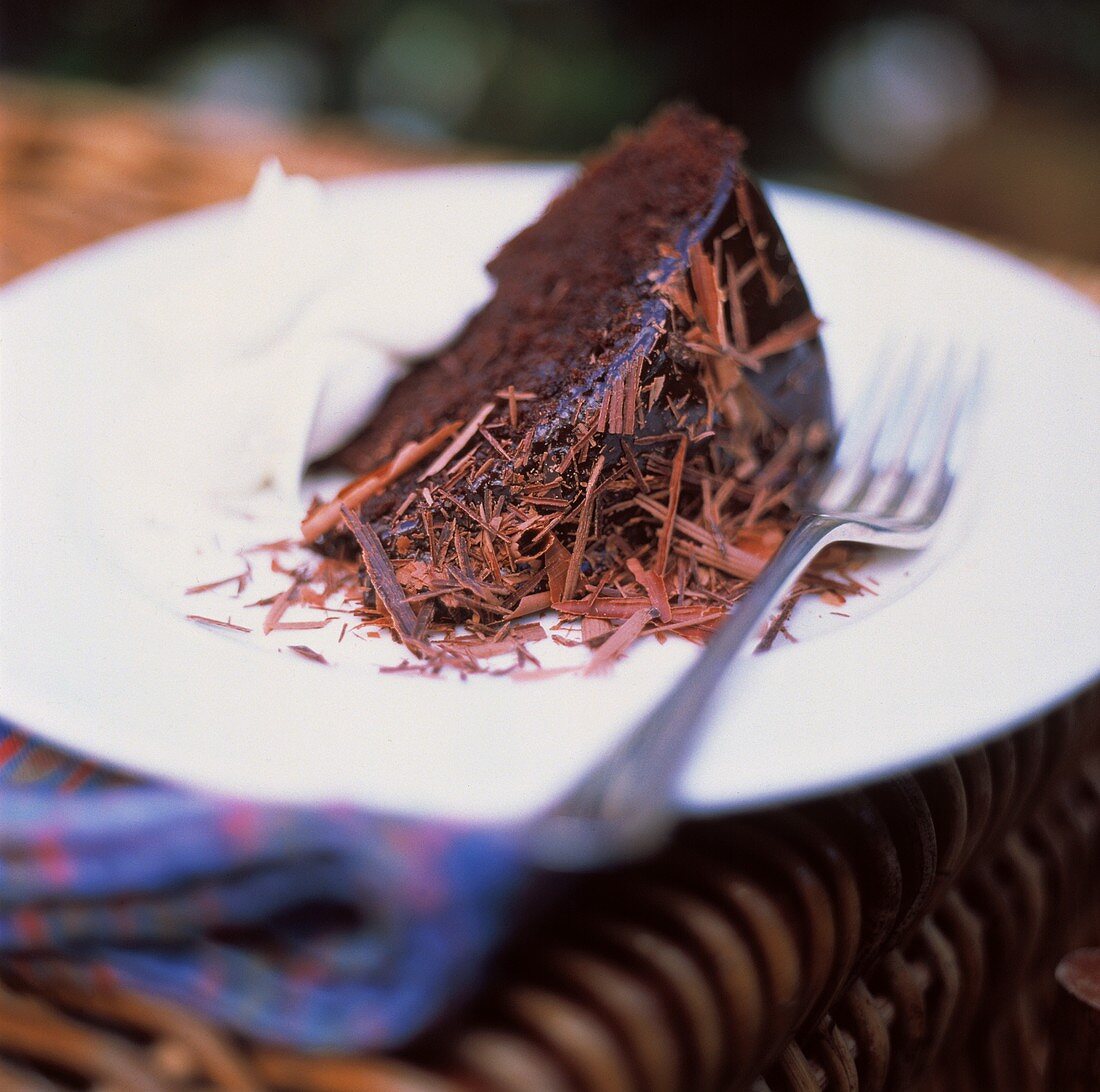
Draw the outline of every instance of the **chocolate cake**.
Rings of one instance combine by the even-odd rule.
[[[466,623],[476,640],[499,640],[521,618],[548,607],[586,620],[582,639],[619,648],[648,628],[703,635],[757,571],[791,522],[786,503],[793,484],[819,458],[832,435],[829,386],[817,318],[769,206],[742,163],[743,137],[686,106],[662,110],[642,131],[623,137],[489,263],[496,293],[447,349],[398,382],[364,430],[337,457],[359,477],[331,501],[317,504],[303,522],[304,537],[323,555],[356,563],[367,609],[421,654],[433,632],[453,639],[455,623]]]

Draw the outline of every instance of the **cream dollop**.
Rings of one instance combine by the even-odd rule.
[[[163,373],[172,377],[149,388],[138,402],[133,439],[141,446],[144,461],[196,502],[235,504],[269,490],[284,502],[295,503],[304,467],[343,444],[373,411],[391,383],[403,373],[401,346],[382,344],[371,328],[370,307],[346,305],[357,265],[364,260],[343,243],[323,189],[313,178],[286,175],[276,159],[264,163],[244,207],[229,221],[202,273],[172,295],[177,314],[163,316],[153,342],[171,346]]]
[[[246,201],[205,214],[196,231],[178,224],[150,252],[161,262],[150,272],[151,284],[138,288],[127,334],[134,339],[133,363],[103,392],[98,417],[103,423],[85,456],[98,506],[95,517],[105,553],[113,551],[139,569],[149,588],[175,601],[180,589],[214,577],[256,543],[296,537],[310,492],[331,493],[340,486],[337,474],[302,485],[308,465],[341,446],[362,427],[411,359],[440,349],[491,291],[481,252],[456,249],[463,233],[427,254],[402,245],[402,234],[377,210],[368,220],[355,202],[307,177],[287,176],[276,160],[264,164]],[[372,209],[386,208],[385,187]]]

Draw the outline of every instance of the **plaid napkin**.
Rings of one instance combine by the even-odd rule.
[[[512,921],[529,872],[519,829],[472,827],[387,816],[349,807],[288,807],[218,797],[126,777],[67,755],[0,721],[0,960],[31,981],[110,983],[173,999],[241,1033],[304,1049],[345,1051],[384,1047],[406,1040],[473,987],[490,952]]]

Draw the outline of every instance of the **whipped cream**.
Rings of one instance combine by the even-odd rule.
[[[162,373],[171,376],[144,392],[137,405],[137,440],[147,462],[197,501],[235,505],[268,490],[284,501],[296,503],[304,467],[342,445],[374,410],[392,382],[402,374],[405,355],[393,342],[383,344],[371,329],[369,305],[348,306],[361,260],[342,240],[322,187],[312,178],[286,175],[276,159],[264,163],[244,207],[228,224],[202,276],[182,285],[172,304],[185,314],[162,315],[152,341],[173,347]]]
[[[438,350],[487,296],[491,285],[482,271],[472,268],[460,291],[433,291],[432,270],[417,276],[425,257],[391,253],[379,242],[371,249],[372,229],[347,232],[326,190],[311,177],[287,176],[275,159],[265,162],[245,203],[216,214],[215,229],[199,233],[175,275],[170,269],[155,293],[147,293],[135,330],[149,364],[108,395],[94,477],[105,507],[104,522],[121,542],[133,531],[156,536],[161,545],[150,552],[150,574],[166,590],[196,581],[196,556],[224,565],[224,553],[263,541],[295,535],[304,510],[303,473],[311,463],[338,449],[360,429],[412,358]]]
[[[243,502],[265,494],[297,507],[304,468],[343,445],[372,413],[410,359],[438,350],[489,293],[489,280],[479,269],[462,292],[432,292],[432,269],[417,277],[425,256],[368,252],[347,242],[327,191],[313,178],[286,175],[276,159],[265,162],[244,205],[227,213],[220,230],[204,237],[207,250],[187,266],[204,270],[184,275],[146,316],[150,349],[157,363],[143,379],[119,428],[123,460],[139,460],[182,499],[240,509]],[[382,280],[389,288],[385,305],[377,301]]]

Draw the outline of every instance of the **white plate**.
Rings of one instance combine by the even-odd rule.
[[[432,679],[378,673],[372,662],[401,657],[388,641],[357,642],[359,658],[325,669],[279,651],[279,645],[201,629],[182,617],[199,606],[156,578],[156,536],[123,526],[100,501],[108,469],[97,452],[128,412],[128,396],[174,353],[149,341],[142,318],[186,272],[198,275],[235,209],[222,207],[133,232],[55,263],[3,291],[3,631],[0,714],[58,743],[125,767],[216,790],[296,801],[343,800],[416,812],[485,817],[520,814],[560,788],[673,683],[695,652],[685,642],[641,643],[609,676],[520,682],[494,677]],[[1087,303],[1022,263],[939,229],[837,199],[776,187],[774,206],[822,315],[840,406],[850,398],[884,330],[984,345],[991,360],[984,421],[948,531],[932,552],[872,566],[883,595],[852,603],[847,621],[820,603],[803,608],[798,642],[745,661],[684,784],[684,805],[693,809],[744,807],[842,787],[970,747],[1058,702],[1096,677],[1100,666],[1100,596],[1094,556],[1100,528],[1094,481],[1100,461],[1100,321]],[[483,167],[372,178],[333,188],[333,200],[349,237],[385,256],[388,246],[454,266],[458,284],[509,234],[533,216],[565,176],[559,167]],[[407,259],[405,277],[388,277],[380,262],[376,306],[408,305]]]

